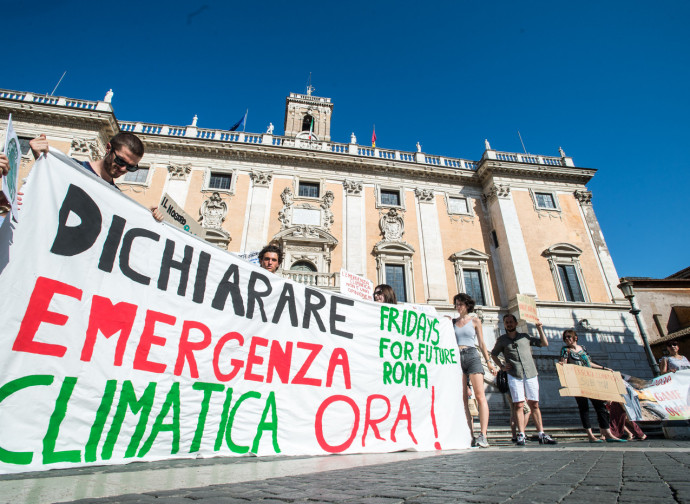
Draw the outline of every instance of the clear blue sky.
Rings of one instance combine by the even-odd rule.
[[[360,144],[369,143],[374,122],[380,147],[412,151],[418,140],[426,153],[473,159],[481,157],[486,137],[497,150],[520,152],[519,129],[529,152],[556,156],[560,145],[578,166],[599,169],[589,187],[594,193],[593,203],[620,276],[663,277],[690,265],[690,237],[686,205],[690,178],[688,150],[690,134],[690,5],[687,1],[532,1],[454,1],[440,2],[398,1],[304,2],[203,0],[99,3],[89,0],[44,1],[16,3],[3,7],[3,23],[7,50],[0,88],[48,93],[66,69],[67,73],[55,95],[98,100],[112,87],[117,119],[187,126],[197,113],[199,127],[227,129],[249,109],[247,131],[262,132],[271,121],[282,134],[285,97],[289,92],[304,92],[310,71],[317,95],[333,98],[332,140],[346,143],[354,130]]]

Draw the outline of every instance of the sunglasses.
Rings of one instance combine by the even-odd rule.
[[[382,291],[374,291],[373,295],[376,296],[382,295]]]
[[[120,167],[125,167],[127,171],[131,172],[135,172],[139,169],[138,164],[136,165],[132,165],[128,163],[122,158],[116,154],[114,150],[110,150],[113,156],[113,162]]]

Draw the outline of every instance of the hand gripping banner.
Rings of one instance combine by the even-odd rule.
[[[0,473],[148,460],[244,455],[313,455],[466,448],[470,441],[463,410],[457,349],[450,322],[437,316],[433,310],[360,301],[285,280],[171,226],[156,222],[148,211],[63,157],[52,153],[36,162],[26,186],[18,224],[6,219],[0,232],[1,273],[0,324]]]

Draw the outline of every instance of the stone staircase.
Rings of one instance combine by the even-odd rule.
[[[587,435],[580,422],[576,409],[574,412],[552,412],[542,411],[542,417],[546,433],[559,442],[587,442]],[[501,413],[491,414],[487,435],[491,446],[513,446],[509,417]],[[644,433],[650,438],[663,438],[663,432],[661,428],[661,422],[638,422]],[[531,421],[526,429],[527,443],[528,447],[531,443],[538,444],[538,440],[534,425]],[[479,432],[479,422],[478,417],[474,417],[474,430],[475,434]],[[593,431],[597,434],[598,430],[596,419],[592,416]]]

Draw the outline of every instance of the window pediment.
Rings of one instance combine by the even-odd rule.
[[[549,247],[541,253],[545,257],[552,257],[556,256],[561,257],[579,257],[582,253],[581,249],[573,245],[566,243],[558,243]]]

